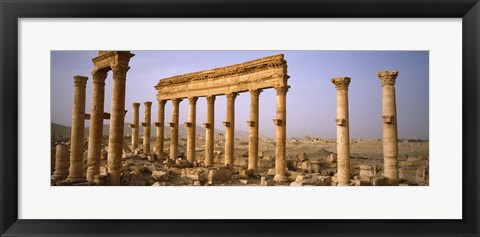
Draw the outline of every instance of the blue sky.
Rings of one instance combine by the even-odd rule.
[[[287,137],[303,137],[307,135],[324,138],[335,138],[336,93],[335,86],[330,82],[330,78],[346,76],[351,77],[349,92],[350,138],[382,138],[381,103],[381,83],[375,73],[394,69],[400,71],[396,83],[398,130],[399,138],[416,138],[429,139],[429,51],[132,51],[135,55],[131,60],[127,78],[126,107],[129,111],[126,116],[126,122],[131,122],[132,102],[140,102],[140,120],[143,120],[143,101],[152,101],[152,122],[157,120],[157,104],[154,87],[160,79],[187,73],[235,64],[267,56],[283,53],[288,65],[289,83],[291,87],[287,95]],[[92,81],[91,74],[93,67],[91,59],[97,56],[97,51],[51,51],[51,122],[70,126],[73,100],[73,75],[88,76],[87,89],[86,113],[90,113]],[[274,137],[275,129],[272,120],[275,116],[275,104],[276,94],[274,89],[268,89],[260,94],[260,136]],[[236,130],[249,131],[246,122],[249,118],[249,93],[242,93],[236,100],[236,116],[235,124]],[[215,129],[224,130],[222,123],[226,116],[226,96],[218,96],[215,103]],[[200,98],[197,103],[197,125],[206,121],[206,98]],[[109,113],[111,102],[112,73],[110,71],[106,81],[105,96],[105,111]],[[184,100],[180,105],[180,123],[186,122],[188,114],[188,101]],[[171,120],[171,103],[167,101],[165,113],[167,122]]]

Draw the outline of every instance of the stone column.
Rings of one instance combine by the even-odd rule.
[[[69,169],[68,162],[68,148],[66,145],[62,144],[58,144],[56,147],[55,160],[55,170],[52,177],[54,180],[59,181],[65,179],[68,175],[69,174],[68,167]]]
[[[388,178],[389,185],[393,186],[397,186],[399,182],[398,159],[397,161],[398,151],[397,122],[396,103],[395,88],[394,86],[399,72],[395,70],[393,71],[378,72],[377,74],[381,81],[382,87],[382,108],[383,130],[383,142],[384,164],[384,176]]]
[[[156,125],[155,123],[157,135],[156,146],[157,160],[158,158],[161,162],[164,158],[164,152],[163,154],[164,146],[164,122],[165,106],[166,100],[162,100],[158,101],[158,117]]]
[[[150,155],[150,148],[151,128],[151,108],[152,102],[148,101],[144,102],[145,109],[144,114],[144,123],[141,124],[144,126],[143,137],[143,148],[144,152],[146,155]]]
[[[185,125],[188,129],[187,142],[187,161],[192,164],[195,160],[195,155],[196,137],[195,139],[196,131],[196,103],[198,99],[198,97],[190,97],[189,99],[188,97],[189,103],[189,107],[188,122],[185,123]]]
[[[139,111],[140,103],[133,103],[133,122],[130,126],[132,129],[132,145],[131,143],[132,148],[131,148],[134,153],[137,148],[138,148],[138,144],[139,128]]]
[[[246,122],[249,127],[249,142],[248,169],[255,170],[257,169],[258,157],[258,145],[259,123],[259,96],[262,91],[261,89],[252,89],[248,92],[250,92],[250,120]]]
[[[216,98],[213,94],[212,96],[208,96],[206,97],[207,101],[207,115],[206,122],[204,126],[206,130],[206,134],[205,141],[206,139],[205,156],[205,166],[208,167],[213,166],[214,162],[214,106],[215,98]]]
[[[332,78],[331,81],[335,85],[337,92],[337,118],[335,119],[337,127],[337,166],[338,170],[337,174],[338,180],[338,186],[348,186],[350,183],[350,161],[349,126],[348,99],[348,89],[351,79],[348,77]]]
[[[93,83],[92,94],[91,109],[90,122],[88,144],[87,169],[86,178],[88,182],[94,182],[94,176],[100,174],[100,167],[101,153],[103,145],[103,123],[105,84],[105,80],[107,76],[107,71],[103,70],[99,71],[92,71]]]
[[[276,87],[277,94],[276,105],[276,119],[273,120],[276,127],[276,148],[275,171],[274,181],[279,182],[283,182],[287,181],[286,172],[286,94],[290,86],[283,86],[281,87]]]
[[[85,116],[86,82],[87,84],[88,77],[78,76],[74,76],[74,96],[73,100],[72,123],[71,131],[70,150],[70,167],[69,171],[68,182],[72,183],[85,181],[85,177],[83,177],[83,142],[84,138]]]
[[[234,158],[235,126],[235,100],[238,94],[239,93],[228,93],[227,95],[226,93],[227,100],[226,119],[223,123],[226,128],[225,151],[225,166],[230,167],[228,168],[233,168]]]
[[[112,67],[113,75],[113,82],[111,108],[109,138],[108,153],[108,170],[110,177],[111,185],[120,185],[122,155],[124,140],[125,103],[126,81],[126,74],[130,67],[123,65],[116,65]]]
[[[179,110],[179,105],[182,100],[183,99],[177,98],[173,99],[172,100],[172,122],[169,124],[171,128],[170,139],[170,158],[171,160],[175,160],[177,158],[178,154],[178,138]]]

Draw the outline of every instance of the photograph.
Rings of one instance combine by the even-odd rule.
[[[51,50],[50,104],[51,108],[51,186],[151,186],[160,188],[164,186],[429,186],[429,51],[385,50],[370,51],[354,50],[140,50],[125,51]]]

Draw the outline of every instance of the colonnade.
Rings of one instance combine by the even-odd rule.
[[[382,112],[384,168],[384,177],[386,177],[390,186],[397,186],[399,183],[398,156],[398,145],[397,122],[396,105],[395,86],[395,82],[398,75],[398,71],[394,70],[392,71],[379,72],[377,73],[382,85]],[[337,91],[337,116],[335,120],[337,127],[337,177],[339,186],[348,186],[350,183],[350,149],[349,126],[348,99],[348,88],[351,81],[350,77],[342,77],[338,78],[332,78],[331,81],[335,86]]]

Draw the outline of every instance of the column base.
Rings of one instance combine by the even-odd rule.
[[[350,183],[338,183],[337,186],[350,186]]]
[[[284,182],[288,181],[288,179],[286,175],[275,175],[273,179],[273,181],[278,182]]]
[[[110,179],[110,185],[113,186],[117,186],[121,185],[121,172],[110,171],[108,172]]]
[[[62,174],[64,175],[60,174],[55,174],[51,176],[52,179],[56,181],[61,181],[66,179],[68,175],[69,174]]]
[[[70,178],[70,177],[66,179],[65,178],[64,182],[70,184],[78,183],[82,183],[86,182],[86,179],[82,177],[76,178]]]

